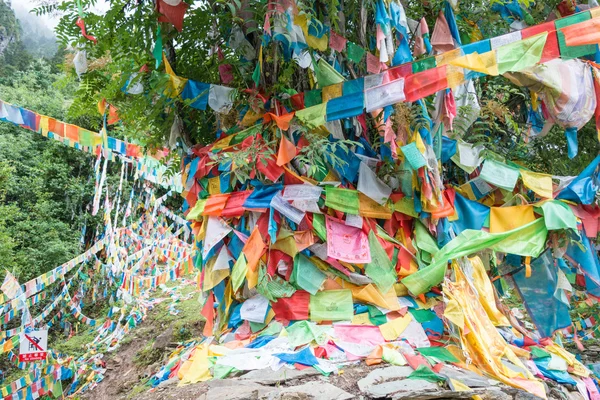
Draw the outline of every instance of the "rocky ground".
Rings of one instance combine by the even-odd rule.
[[[199,322],[197,297],[193,297],[177,304],[179,315],[170,315],[167,301],[150,312],[146,320],[122,344],[116,353],[106,355],[107,371],[105,378],[95,389],[84,394],[83,398],[93,400],[240,400],[301,400],[308,399],[331,400],[358,399],[470,399],[479,394],[481,400],[519,400],[536,399],[536,397],[473,373],[448,366],[441,369],[440,374],[462,382],[473,390],[463,392],[452,391],[448,386],[406,377],[413,371],[410,367],[382,365],[368,366],[363,362],[347,365],[337,374],[325,377],[312,368],[303,370],[287,369],[280,371],[262,370],[252,371],[236,377],[183,386],[179,386],[179,379],[174,379],[163,382],[157,388],[151,389],[145,384],[151,375],[157,372],[180,341],[199,336],[203,324]],[[584,400],[575,387],[563,386],[547,381],[547,399],[556,400]],[[581,352],[572,347],[568,350],[580,355],[584,364],[591,364],[600,359],[600,347],[595,343],[585,342],[586,350]],[[190,287],[184,293],[194,290]]]

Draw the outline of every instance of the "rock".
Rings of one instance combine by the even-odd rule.
[[[519,390],[514,397],[514,400],[539,400],[539,397],[536,396],[530,393],[520,390]]]
[[[421,392],[421,395],[432,395],[440,390],[438,385],[424,380],[416,379],[403,379],[410,375],[413,371],[412,367],[402,366],[394,366],[385,368],[377,369],[371,372],[364,378],[358,381],[359,388],[363,394],[376,398],[388,397],[394,394],[394,398],[420,398],[418,397],[411,397],[416,392]],[[434,397],[423,397],[426,398],[436,398]]]
[[[175,377],[168,379],[159,383],[157,387],[160,388],[166,387],[178,384],[180,380],[179,379],[176,375]]]
[[[247,380],[256,383],[266,385],[274,385],[291,380],[321,374],[313,368],[309,368],[301,370],[283,368],[278,371],[274,371],[270,369],[254,370],[245,374],[240,377],[241,380]]]
[[[171,342],[173,335],[173,328],[168,328],[166,331],[157,336],[155,341],[153,345],[153,349],[159,349],[161,350],[167,347],[167,345]]]
[[[372,397],[376,398],[391,397],[395,399],[426,399],[426,396],[440,391],[439,385],[420,379],[404,379],[400,380],[390,381],[368,387],[366,393]],[[436,397],[428,397],[432,399]]]
[[[505,392],[501,388],[495,387],[491,387],[493,388],[475,390],[475,394],[478,394],[482,400],[512,400],[513,396]]]
[[[454,368],[450,366],[445,365],[440,369],[439,375],[456,380],[462,383],[471,388],[487,387],[491,385],[490,380],[471,371],[462,369]]]
[[[276,389],[267,395],[261,398],[265,400],[289,400],[296,399],[300,400],[307,399],[330,400],[342,400],[353,399],[355,396],[329,383],[320,381],[311,381],[301,385],[288,387],[281,389]]]
[[[209,381],[208,384],[209,390],[205,393],[199,396],[196,400],[241,400],[263,398],[275,389],[271,387],[265,386],[256,383],[243,381],[236,379],[226,379],[224,380],[217,380]]]
[[[413,371],[412,367],[404,366],[393,366],[384,368],[376,369],[371,372],[364,378],[358,381],[357,383],[359,387],[362,392],[366,391],[369,387],[382,382],[393,379],[405,378],[409,376]]]

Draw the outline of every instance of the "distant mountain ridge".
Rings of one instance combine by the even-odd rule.
[[[0,54],[3,54],[10,44],[19,41],[21,30],[17,19],[13,10],[12,10],[10,1],[0,0]]]

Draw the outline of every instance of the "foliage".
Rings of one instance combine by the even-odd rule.
[[[83,77],[68,112],[69,117],[85,119],[93,128],[99,128],[101,120],[95,104],[104,98],[118,108],[123,123],[113,127],[113,134],[135,139],[152,148],[161,146],[167,141],[176,116],[181,120],[183,141],[188,145],[210,143],[220,129],[227,130],[234,125],[226,120],[245,112],[248,105],[256,112],[262,105],[252,93],[241,93],[253,87],[251,76],[257,61],[244,56],[242,49],[230,47],[230,39],[235,32],[241,30],[257,55],[262,48],[263,59],[260,89],[264,98],[276,98],[285,103],[287,94],[312,89],[307,72],[295,62],[283,62],[282,46],[274,40],[266,41],[263,32],[265,17],[275,5],[261,0],[240,0],[186,1],[190,6],[186,13],[182,32],[176,31],[170,24],[157,22],[157,13],[151,1],[112,1],[109,10],[102,16],[89,11],[96,0],[81,0],[81,4],[89,33],[98,38],[98,44],[94,45],[82,36],[75,22],[79,14],[76,0],[43,1],[44,6],[37,9],[38,13],[59,12],[62,16],[56,33],[64,46],[85,48],[91,61],[109,57],[111,61],[98,68],[92,68]],[[542,171],[575,174],[596,149],[582,146],[582,154],[574,161],[566,161],[561,153],[564,148],[544,139],[527,142],[527,110],[530,95],[501,77],[482,77],[475,82],[482,109],[481,117],[473,126],[460,130],[460,111],[456,122],[461,137],[472,143],[483,143],[490,151],[531,167],[542,167]],[[152,54],[160,27],[166,57],[177,75],[207,83],[220,83],[218,67],[224,64],[232,65],[233,81],[227,85],[237,88],[241,94],[234,113],[227,117],[190,108],[190,102],[164,95],[169,81],[163,66],[157,66]],[[313,16],[350,40],[374,52],[374,44],[369,38],[375,31],[375,2],[324,0],[313,2],[298,0],[299,12]],[[462,0],[456,13],[458,27],[464,43],[509,32],[509,24],[494,7],[503,6],[503,0]],[[444,0],[415,1],[407,0],[403,2],[408,17],[417,21],[424,17],[432,32],[439,13],[444,7]],[[531,24],[543,22],[560,1],[535,2],[528,0],[519,0],[527,22]],[[252,173],[254,157],[248,151],[233,160],[238,169],[232,173],[235,180],[243,180]],[[409,121],[413,130],[428,123],[419,107],[411,107],[406,115],[393,117],[396,130],[400,120]],[[126,95],[122,89],[126,82],[144,66],[151,72],[137,74],[135,80],[144,84],[144,95]],[[341,54],[336,56],[349,79],[366,74],[364,66],[351,63]],[[310,174],[314,175],[327,164],[307,154],[308,148],[299,155],[311,168]],[[368,118],[369,135],[374,136],[382,129],[378,119]],[[556,127],[549,138],[565,143]],[[591,127],[582,129],[582,144],[586,143]],[[561,165],[550,162],[560,157]],[[318,51],[310,49],[311,56],[317,55]],[[333,57],[327,52],[318,55]]]

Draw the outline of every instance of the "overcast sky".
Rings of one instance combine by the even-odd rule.
[[[12,0],[12,6],[18,14],[26,11],[28,12],[32,9],[38,6],[37,2],[33,0]],[[52,29],[56,26],[59,20],[59,17],[54,17],[45,15],[37,17],[40,22]],[[105,11],[109,7],[109,3],[105,0],[98,0],[98,4],[96,6],[93,11],[96,12],[101,12]]]

